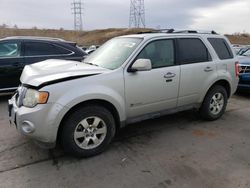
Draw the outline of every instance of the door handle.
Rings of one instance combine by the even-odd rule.
[[[168,78],[166,79],[171,78],[172,78],[176,76],[176,74],[171,72],[169,72],[163,76],[165,77],[163,78]]]
[[[205,72],[209,72],[213,71],[213,68],[212,68],[208,66],[208,68],[207,66],[204,70]]]

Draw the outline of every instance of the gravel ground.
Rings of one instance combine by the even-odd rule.
[[[0,98],[0,174],[0,187],[15,187],[19,188],[36,187],[60,187],[71,188],[75,187],[98,188],[118,188],[122,187],[127,188],[171,188],[169,187],[184,188],[188,187],[221,188],[250,187],[250,94],[235,95],[230,101],[227,110],[223,117],[217,121],[209,122],[203,121],[198,118],[193,111],[189,111],[154,119],[131,125],[121,130],[108,150],[102,154],[98,156],[86,159],[76,159],[65,155],[59,148],[52,150],[44,150],[35,145],[32,141],[17,133],[15,129],[9,126],[7,111],[7,97]]]

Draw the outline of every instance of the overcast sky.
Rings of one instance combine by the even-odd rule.
[[[190,29],[209,30],[214,30],[220,33],[246,32],[250,33],[250,0],[145,0],[146,20],[146,27],[151,28],[155,28],[159,27],[164,28]],[[21,28],[30,28],[35,26],[39,28],[56,28],[73,29],[73,17],[71,9],[71,4],[72,0],[0,0],[0,24],[14,25],[15,24]],[[83,26],[84,30],[88,30],[106,28],[124,28],[128,27],[129,16],[130,0],[82,0],[84,4]]]

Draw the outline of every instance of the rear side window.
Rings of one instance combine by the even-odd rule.
[[[206,47],[203,42],[199,39],[195,38],[184,38],[182,39],[178,39],[178,57],[181,64],[197,63],[202,62],[206,62],[211,60],[211,57]]]
[[[48,55],[64,55],[72,53],[70,51],[65,49],[48,43],[36,42],[27,42],[29,43],[25,43],[25,56],[31,56]]]
[[[220,38],[208,38],[208,40],[213,47],[217,54],[219,58],[223,60],[224,59],[229,59],[233,58],[233,54],[228,44],[224,39]]]

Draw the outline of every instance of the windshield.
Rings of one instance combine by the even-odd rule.
[[[250,48],[248,49],[241,54],[241,55],[246,56],[250,56]]]
[[[94,65],[113,70],[119,68],[127,59],[132,53],[142,40],[141,38],[115,38],[110,40],[103,45],[95,52],[89,56],[84,60],[84,63],[92,64]]]

